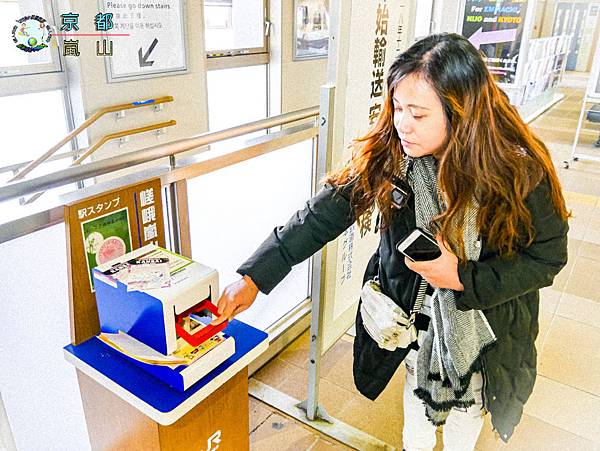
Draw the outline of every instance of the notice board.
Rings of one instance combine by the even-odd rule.
[[[112,14],[113,32],[130,35],[114,43],[112,56],[106,59],[108,81],[112,82],[138,78],[144,78],[173,73],[184,73],[187,69],[185,18],[185,0],[102,0],[103,12]]]
[[[493,74],[498,83],[507,84],[515,84],[517,76],[517,72],[521,51],[521,46],[524,36],[527,1],[508,0],[496,1],[466,0],[461,27],[461,34],[469,40],[475,47],[481,51],[489,71]]]
[[[79,201],[65,206],[64,216],[66,225],[69,279],[69,290],[72,316],[72,340],[77,344],[99,333],[99,324],[91,271],[96,266],[147,244],[155,244],[165,248],[165,237],[160,179],[156,179],[128,186]]]

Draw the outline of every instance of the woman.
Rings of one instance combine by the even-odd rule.
[[[377,222],[381,237],[379,247],[366,269],[365,280],[376,279],[382,292],[407,313],[414,307],[419,288],[427,287],[428,294],[418,317],[419,340],[408,347],[386,350],[364,329],[362,309],[357,313],[354,352],[354,378],[359,392],[374,400],[383,390],[402,361],[406,359],[407,373],[404,395],[404,449],[433,449],[436,426],[443,424],[445,449],[474,449],[482,424],[482,412],[491,412],[492,425],[507,442],[519,420],[536,378],[535,338],[538,332],[539,289],[550,284],[567,261],[567,213],[559,182],[547,148],[531,132],[494,82],[477,50],[462,36],[444,33],[425,38],[397,57],[388,73],[386,103],[373,130],[354,143],[353,158],[344,168],[327,176],[325,187],[282,227],[278,227],[238,271],[243,278],[227,287],[218,303],[222,318],[229,318],[251,306],[259,290],[267,294],[286,276],[292,266],[306,259],[357,221],[362,230],[368,227],[376,205],[379,211]],[[396,245],[418,226],[437,237],[442,256],[431,261],[411,262],[396,250]]]

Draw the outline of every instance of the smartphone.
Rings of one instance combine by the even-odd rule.
[[[409,236],[398,244],[397,245],[397,250],[413,261],[426,261],[435,259],[441,256],[441,252],[437,243],[428,233],[426,233],[419,229],[415,229]]]
[[[391,203],[393,207],[397,209],[401,209],[407,204],[410,197],[410,193],[409,189],[404,181],[398,177],[394,176],[393,175],[392,180]]]

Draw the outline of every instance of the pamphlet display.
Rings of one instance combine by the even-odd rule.
[[[539,96],[546,91],[557,86],[561,79],[566,67],[568,52],[569,54],[572,39],[572,35],[562,35],[530,40],[527,62],[525,66],[524,75],[522,79],[522,97],[516,102],[519,106]]]

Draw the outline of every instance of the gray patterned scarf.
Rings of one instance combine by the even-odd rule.
[[[456,308],[454,291],[450,289],[441,289],[437,288],[432,296],[431,320],[418,353],[417,366],[417,387],[413,393],[425,403],[427,417],[435,426],[444,424],[451,409],[455,407],[466,408],[475,403],[474,395],[471,384],[471,377],[474,372],[481,370],[480,356],[496,339],[482,311],[478,310],[461,311]],[[419,228],[432,232],[430,224],[432,219],[446,209],[439,191],[437,177],[437,161],[431,156],[412,159],[412,169],[408,173],[408,182],[413,190],[415,198],[416,223]],[[480,249],[476,219],[477,215],[477,206],[473,199],[472,206],[466,213],[463,235],[467,260],[479,260]]]

